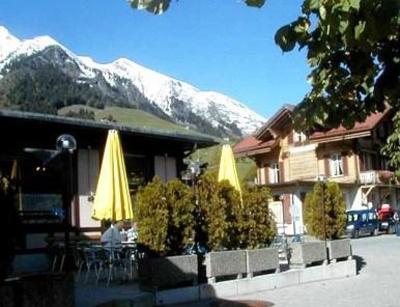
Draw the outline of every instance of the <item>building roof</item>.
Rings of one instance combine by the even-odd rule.
[[[257,139],[263,139],[264,135],[269,134],[269,130],[273,128],[275,126],[280,126],[286,124],[287,120],[290,120],[292,114],[295,108],[295,106],[290,104],[285,104],[260,128],[254,134]]]
[[[107,130],[114,129],[128,134],[159,139],[169,139],[183,142],[196,143],[198,147],[205,147],[217,144],[219,143],[212,137],[187,131],[189,133],[163,131],[155,129],[128,126],[110,122],[100,122],[75,118],[53,115],[36,113],[17,111],[6,110],[2,109],[0,112],[0,118],[5,118],[27,120],[60,124],[84,128],[91,129],[102,129]]]
[[[253,136],[248,136],[234,146],[234,153],[237,155],[253,155],[268,152],[276,145],[276,140],[274,140],[262,141],[257,139]]]
[[[332,129],[325,132],[315,132],[310,136],[310,140],[317,140],[336,136],[340,136],[363,132],[365,131],[369,131],[375,128],[380,121],[386,116],[390,109],[388,107],[385,111],[381,112],[374,113],[368,116],[364,122],[356,122],[353,128],[347,129],[341,125],[337,128]]]
[[[234,153],[239,156],[248,155],[256,155],[256,154],[268,152],[278,144],[278,139],[274,132],[281,130],[282,132],[283,125],[288,125],[290,119],[295,107],[292,105],[286,105],[281,108],[252,136],[248,136],[238,143],[234,148]],[[390,107],[385,110],[386,111],[374,113],[368,116],[364,122],[356,122],[353,128],[347,129],[342,126],[322,132],[317,131],[309,136],[310,141],[319,143],[367,136],[371,135],[371,130],[375,128],[390,111]]]

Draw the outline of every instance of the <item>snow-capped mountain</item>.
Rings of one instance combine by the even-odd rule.
[[[187,83],[174,79],[141,66],[128,59],[122,58],[108,64],[100,64],[88,57],[78,56],[56,41],[48,36],[42,36],[31,39],[21,40],[11,35],[7,29],[0,26],[0,106],[2,101],[1,92],[8,100],[2,105],[25,105],[24,98],[34,104],[39,97],[50,95],[47,107],[56,109],[71,104],[84,104],[100,107],[107,105],[115,105],[142,109],[169,120],[192,127],[200,131],[220,136],[232,136],[239,137],[253,132],[263,123],[265,119],[241,103],[224,95],[210,91],[202,91]],[[52,84],[51,89],[48,85],[45,90],[39,86],[32,87],[31,92],[20,93],[15,97],[15,89],[25,92],[26,84],[33,81],[37,84]]]

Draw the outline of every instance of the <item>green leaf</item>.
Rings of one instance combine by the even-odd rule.
[[[161,14],[165,12],[169,7],[171,0],[128,0],[128,1],[132,8],[140,10],[144,9],[154,14]]]
[[[349,0],[350,7],[355,8],[353,9],[359,10],[360,8],[360,4],[361,0]]]
[[[341,20],[339,23],[339,32],[342,34],[344,34],[346,31],[349,25],[349,20],[345,19],[346,20]]]
[[[294,23],[294,31],[297,33],[303,33],[307,32],[310,26],[310,22],[307,18],[301,17]]]
[[[264,5],[266,0],[245,0],[246,5],[247,5],[251,7],[257,7],[259,8],[263,6]]]
[[[283,27],[282,27],[276,32],[275,37],[275,43],[285,52],[291,51],[295,46],[296,42],[293,38],[291,26],[287,25]]]
[[[364,21],[359,21],[359,23],[355,26],[354,31],[355,39],[358,40],[363,32],[364,32],[366,24],[366,22]]]
[[[318,9],[320,6],[320,0],[306,0],[303,5],[303,11],[306,13],[308,13],[314,10],[318,10]]]
[[[325,6],[321,5],[319,9],[319,14],[321,19],[324,20],[326,19],[326,10]]]

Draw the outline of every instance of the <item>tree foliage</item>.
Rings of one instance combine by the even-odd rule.
[[[298,18],[289,24],[282,27],[276,32],[275,41],[284,52],[292,51],[296,46],[307,49],[307,58],[311,71],[308,77],[311,89],[297,107],[295,114],[295,126],[297,130],[309,131],[315,129],[337,127],[341,124],[348,128],[353,127],[356,121],[364,121],[368,115],[376,111],[382,111],[387,103],[399,114],[400,106],[400,0],[304,0]],[[398,128],[389,140],[384,152],[389,156],[393,165],[400,169],[400,158],[395,144],[400,136]],[[150,8],[162,3],[164,10],[168,8],[171,0],[132,0],[131,3],[141,3],[140,8]],[[250,6],[260,7],[264,5],[265,0],[246,0],[245,3]],[[400,125],[400,116],[396,115],[397,125]],[[154,11],[149,10],[160,14],[163,10]]]
[[[83,119],[95,120],[95,115],[94,111],[88,110],[80,107],[78,111],[71,110],[66,113],[65,116],[68,117]]]
[[[397,112],[393,120],[394,124],[394,130],[392,134],[388,137],[386,146],[383,148],[383,152],[385,155],[391,157],[389,161],[391,165],[397,169],[397,176],[400,177],[400,112]]]
[[[296,45],[307,50],[307,60],[312,70],[308,78],[312,86],[311,90],[298,106],[295,121],[296,126],[305,129],[313,129],[319,126],[327,128],[336,127],[341,124],[351,129],[356,121],[364,121],[369,114],[376,111],[383,111],[387,102],[397,113],[400,108],[400,43],[399,39],[400,15],[400,2],[396,0],[343,0],[339,1],[323,0],[305,0],[302,7],[302,16],[290,24],[285,26],[278,30],[275,39],[283,51],[291,51]],[[394,152],[388,146],[385,151],[393,157]]]
[[[344,233],[346,220],[346,212],[345,214],[346,207],[343,195],[337,183],[335,182],[330,182],[326,183],[317,182],[311,192],[307,193],[304,204],[305,204],[305,222],[308,233],[320,239],[325,239],[325,227],[326,229],[326,238],[333,239],[337,239]]]
[[[154,14],[161,14],[165,12],[169,7],[171,2],[171,0],[128,0],[128,1],[132,8],[137,9],[143,9]],[[242,0],[249,6],[257,7],[261,7],[264,5],[265,1],[266,0]]]

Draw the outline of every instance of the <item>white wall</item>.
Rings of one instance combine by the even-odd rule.
[[[304,232],[304,223],[303,216],[302,211],[303,213],[303,207],[300,196],[300,193],[294,193],[296,194],[292,194],[291,201],[292,199],[291,205],[292,203],[292,210],[293,230],[294,234],[303,234]]]

